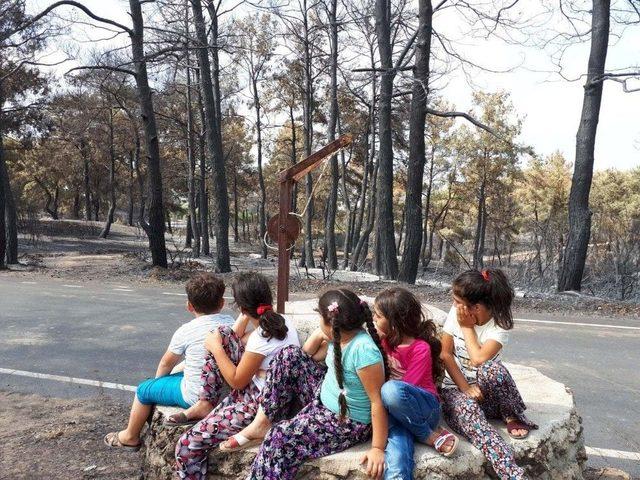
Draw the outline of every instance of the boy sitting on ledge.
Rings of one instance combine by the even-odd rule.
[[[232,324],[234,320],[231,316],[220,313],[224,305],[225,286],[222,280],[211,274],[206,273],[193,276],[186,285],[187,301],[186,309],[196,317],[179,327],[174,334],[167,350],[159,362],[155,377],[142,382],[137,388],[127,428],[121,431],[108,433],[104,438],[104,443],[110,447],[118,447],[136,451],[141,447],[140,433],[154,405],[173,406],[187,408],[198,401],[201,384],[200,377],[206,354],[204,343],[206,335],[219,326]],[[171,374],[172,369],[184,359],[184,371]]]

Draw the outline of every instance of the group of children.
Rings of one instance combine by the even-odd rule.
[[[524,439],[536,426],[524,416],[525,406],[513,380],[499,358],[513,324],[511,309],[513,290],[502,270],[465,271],[453,281],[453,305],[439,337],[435,324],[425,316],[420,301],[409,291],[398,286],[381,291],[371,307],[348,288],[327,290],[318,300],[319,325],[301,347],[295,325],[275,311],[268,279],[257,273],[240,273],[232,283],[233,297],[240,314],[236,320],[222,314],[224,283],[212,274],[201,274],[187,282],[187,309],[197,317],[177,330],[152,379],[138,386],[127,429],[105,435],[106,445],[136,450],[140,448],[140,432],[154,404],[184,407],[184,411],[166,419],[170,425],[194,424],[180,437],[175,450],[177,479],[206,479],[208,453],[213,447],[232,452],[260,444],[249,478],[256,480],[292,480],[305,461],[339,452],[370,439],[372,445],[361,460],[370,478],[413,479],[415,441],[428,445],[447,458],[457,449],[459,438],[440,426],[441,412],[451,429],[466,438],[487,457],[499,479],[524,479],[524,470],[516,464],[512,450],[487,419],[504,420],[510,437]],[[169,373],[184,358],[184,372]],[[231,390],[220,400],[226,384]]]

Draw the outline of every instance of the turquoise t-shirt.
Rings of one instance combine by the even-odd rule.
[[[357,371],[368,366],[383,362],[382,354],[369,334],[363,330],[356,335],[342,350],[342,362],[344,377],[344,385],[348,409],[347,416],[351,419],[366,424],[371,424],[371,403],[362,383],[358,376]],[[338,399],[340,392],[335,374],[334,355],[333,343],[329,343],[326,359],[328,369],[321,387],[321,400],[323,405],[336,414],[340,414],[340,409]]]

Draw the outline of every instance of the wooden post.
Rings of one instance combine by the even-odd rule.
[[[277,312],[282,314],[285,313],[285,302],[288,301],[289,292],[290,264],[288,246],[288,240],[286,234],[286,222],[291,206],[291,199],[294,182],[293,180],[286,180],[280,183],[278,231],[278,269],[277,292]]]
[[[289,243],[286,233],[286,222],[291,208],[293,187],[296,182],[319,166],[321,162],[339,150],[350,145],[352,141],[351,134],[345,134],[295,165],[279,173],[280,186],[279,197],[278,242],[278,268],[277,291],[277,312],[281,314],[285,313],[285,303],[289,297],[289,280],[290,276]]]

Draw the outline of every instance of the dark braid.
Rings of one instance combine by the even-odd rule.
[[[366,302],[362,300],[361,305],[362,309],[365,316],[365,321],[369,335],[371,336],[382,355],[383,359],[385,377],[385,381],[389,379],[390,370],[386,353],[382,346],[381,340],[375,327],[373,320],[373,316],[371,310]]]
[[[346,417],[348,408],[346,398],[343,392],[344,388],[344,374],[341,359],[342,354],[340,340],[341,342],[341,333],[340,328],[334,325],[332,329],[333,330],[334,360],[334,364],[337,382],[340,389],[341,390],[338,399],[340,410],[340,417],[342,418]]]
[[[334,354],[334,365],[336,380],[341,391],[338,398],[341,419],[346,417],[348,409],[347,401],[344,393],[344,374],[342,362],[342,352],[340,343],[343,332],[352,332],[362,329],[365,323],[370,335],[381,353],[386,377],[389,371],[386,356],[381,346],[381,342],[373,323],[372,314],[366,302],[362,302],[355,293],[347,289],[327,290],[320,298],[318,304],[318,310],[326,324],[331,326],[333,338],[332,342]]]

